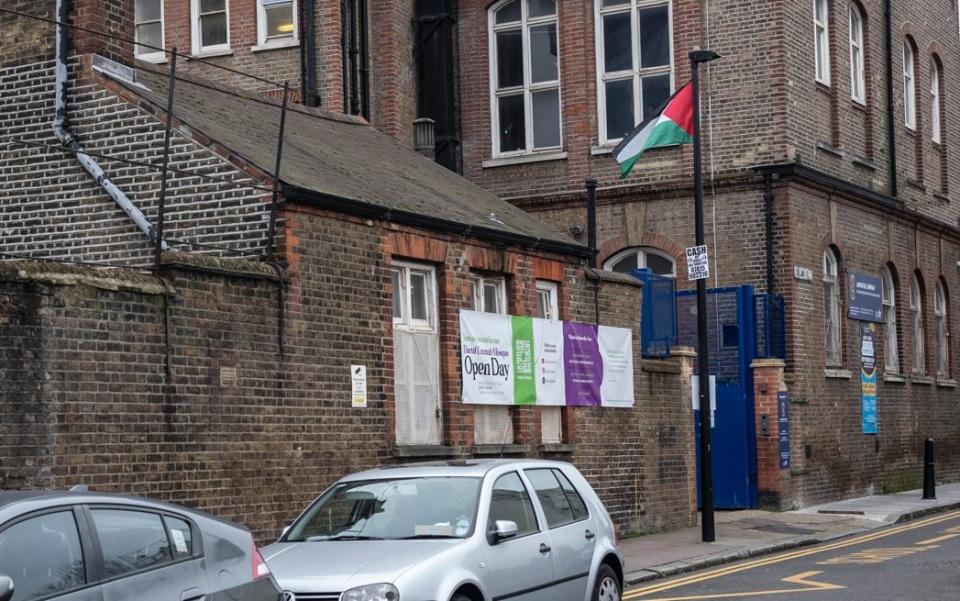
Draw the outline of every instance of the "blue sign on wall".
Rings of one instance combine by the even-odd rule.
[[[882,322],[883,310],[881,277],[865,273],[850,271],[848,274],[849,304],[848,317],[852,319],[871,322]]]
[[[786,391],[779,391],[777,395],[778,407],[778,435],[779,443],[780,469],[788,469],[790,466],[790,439],[789,416],[789,393]]]

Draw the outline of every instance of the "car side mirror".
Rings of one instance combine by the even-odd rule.
[[[496,544],[503,541],[517,536],[518,532],[518,526],[516,522],[507,520],[496,520],[493,534],[494,544]]]
[[[286,536],[290,529],[290,526],[284,526],[281,531],[280,538],[282,538]]]
[[[12,599],[14,592],[14,584],[11,578],[0,574],[0,601],[9,601]]]

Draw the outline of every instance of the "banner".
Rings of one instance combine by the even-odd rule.
[[[461,311],[460,320],[462,383],[462,401],[467,404],[611,407],[632,407],[634,403],[633,358],[632,331],[628,329],[525,317]]]

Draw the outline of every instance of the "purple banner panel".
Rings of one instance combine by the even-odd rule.
[[[597,326],[589,324],[563,322],[564,350],[564,366],[566,401],[566,406],[580,406],[599,407],[601,403],[600,391],[603,365],[597,338]]]

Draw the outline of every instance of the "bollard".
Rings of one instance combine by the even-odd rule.
[[[934,444],[932,439],[925,439],[923,490],[923,499],[936,499],[935,488],[934,461]]]

